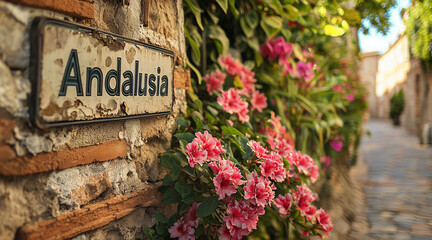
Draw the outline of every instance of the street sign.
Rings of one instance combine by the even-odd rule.
[[[33,23],[31,34],[31,71],[30,75],[33,84],[31,114],[34,124],[41,128],[74,124],[134,118],[171,113],[173,104],[174,60],[174,52],[110,33],[63,21],[47,18],[36,18]]]

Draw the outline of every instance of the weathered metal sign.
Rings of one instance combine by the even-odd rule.
[[[113,34],[66,22],[47,18],[36,18],[33,23],[31,35],[32,42],[31,73],[33,80],[33,105],[31,109],[31,115],[36,125],[42,128],[46,127],[120,119],[126,119],[154,115],[169,114],[172,109],[173,100],[174,56],[172,51],[167,50]]]

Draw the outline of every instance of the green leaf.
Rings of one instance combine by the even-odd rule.
[[[173,136],[177,137],[179,140],[183,139],[187,141],[188,143],[192,142],[192,141],[195,137],[196,136],[191,133],[178,133]]]
[[[169,222],[168,218],[167,218],[163,215],[158,213],[154,213],[154,215],[158,222],[164,223],[168,223]]]
[[[199,62],[200,62],[201,57],[201,53],[200,48],[196,41],[191,37],[188,30],[185,25],[184,30],[185,28],[185,33],[187,37],[189,43],[192,49],[192,57],[194,61]]]
[[[240,139],[240,143],[241,147],[245,153],[243,156],[243,159],[246,160],[252,159],[253,153],[253,152],[250,146],[248,145],[249,139],[245,137],[241,137]]]
[[[174,189],[170,189],[163,194],[162,198],[162,202],[170,204],[172,204],[180,202],[182,197],[181,196],[179,192],[178,192]]]
[[[263,15],[261,20],[260,23],[261,26],[265,32],[268,37],[272,37],[277,33],[279,32],[282,27],[282,18],[278,16],[269,16]]]
[[[186,58],[186,65],[196,74],[198,82],[198,84],[201,84],[202,82],[202,76],[199,70],[191,63],[187,57]],[[188,95],[191,96],[192,94],[196,96],[193,92],[193,91],[191,87],[188,91]]]
[[[243,134],[235,128],[233,127],[227,126],[223,126],[221,127],[222,129],[222,133],[226,135],[234,135],[243,136]]]
[[[196,129],[198,130],[202,130],[200,129],[204,128],[203,120],[203,116],[197,111],[193,111],[191,115],[191,116],[194,121],[196,125]]]
[[[218,196],[217,198],[216,196],[214,197],[206,198],[200,205],[197,209],[197,211],[196,216],[202,218],[208,216],[214,212],[217,208],[219,204]]]
[[[258,24],[258,14],[254,11],[253,10],[250,14],[246,14],[240,17],[240,25],[242,29],[246,36],[246,37],[250,38],[254,35],[254,31],[256,27]]]
[[[164,178],[162,182],[163,184],[163,186],[170,186],[174,185],[177,180],[178,180],[179,176],[177,173],[170,173],[172,174],[167,174]]]
[[[287,11],[286,15],[289,20],[293,21],[297,20],[299,13],[298,9],[294,7],[294,6],[290,4],[287,4],[283,7],[285,7]]]
[[[156,235],[155,237],[156,233],[155,230],[153,228],[149,228],[144,226],[142,228],[143,233],[145,237],[145,239],[155,239]]]
[[[256,73],[256,75],[257,79],[258,79],[262,82],[270,85],[276,87],[277,85],[277,83],[275,79],[266,73],[264,72],[260,73]]]
[[[162,166],[162,167],[167,168],[173,171],[177,171],[179,166],[179,165],[176,158],[169,153],[165,153],[160,155],[160,162]]]
[[[201,15],[202,12],[204,12],[200,7],[196,0],[185,0],[187,4],[191,10],[195,17],[197,23],[201,30],[204,30],[204,28],[202,24]]]
[[[216,25],[209,25],[207,29],[207,33],[209,38],[214,40],[216,44],[217,50],[220,55],[225,55],[228,53],[229,47],[229,40],[226,35],[225,32],[220,26]]]
[[[188,121],[186,120],[187,119],[181,118],[177,120],[177,127],[178,125],[180,127],[180,131],[184,131],[187,127],[188,129]]]
[[[346,21],[351,25],[357,25],[361,23],[361,17],[359,13],[354,9],[344,9],[344,13],[343,16]]]
[[[333,25],[327,24],[324,27],[324,32],[326,35],[335,37],[342,36],[345,32],[345,30],[344,29]]]
[[[229,0],[229,8],[231,12],[234,16],[236,19],[238,16],[238,10],[236,8],[235,4],[235,0]]]
[[[283,12],[282,6],[279,0],[271,0],[271,3],[268,5],[273,9],[274,9],[280,16]]]
[[[188,184],[183,182],[176,182],[175,185],[175,190],[180,193],[182,197],[186,196],[192,192],[192,190]]]
[[[224,12],[226,15],[228,8],[228,0],[216,0],[216,1],[221,8]]]

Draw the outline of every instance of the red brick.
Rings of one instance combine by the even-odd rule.
[[[77,17],[93,19],[94,17],[94,6],[92,2],[84,0],[5,0],[7,1],[19,4],[30,6],[32,7],[45,9],[65,14],[70,16]]]
[[[0,144],[1,144],[13,138],[14,134],[13,133],[13,129],[14,129],[16,125],[15,122],[9,120],[1,119],[0,120]]]
[[[138,192],[138,194],[132,194],[125,196],[118,196],[112,199],[102,202],[90,205],[83,209],[77,210],[71,213],[62,214],[56,218],[40,222],[27,225],[21,228],[17,235],[17,240],[26,240],[41,239],[50,240],[71,238],[82,233],[101,227],[115,220],[123,217],[129,214],[139,206],[150,206],[161,201],[160,200],[161,196],[157,189],[156,185],[148,189]],[[110,204],[105,203],[110,202]]]
[[[0,175],[13,176],[30,174],[65,169],[81,165],[89,164],[95,162],[101,162],[117,158],[118,157],[125,157],[127,152],[127,145],[125,141],[119,140],[86,147],[78,148],[56,152],[44,153],[29,157],[17,157],[11,148],[8,145],[0,146]]]
[[[174,86],[175,88],[188,89],[190,88],[190,72],[191,71],[178,68],[175,68],[174,75]]]

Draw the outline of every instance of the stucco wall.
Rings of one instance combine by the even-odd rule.
[[[29,31],[32,19],[37,16],[48,16],[73,22],[115,33],[174,51],[176,59],[176,69],[182,69],[185,50],[182,1],[150,1],[149,23],[146,28],[143,23],[143,4],[140,0],[120,1],[82,1],[90,4],[94,11],[94,18],[74,16],[40,8],[0,1],[0,214],[0,239],[13,239],[17,237],[24,239],[52,239],[62,239],[76,236],[76,239],[134,239],[140,235],[142,225],[151,226],[155,222],[152,212],[157,211],[166,211],[166,207],[161,207],[160,198],[156,189],[166,172],[159,165],[157,155],[170,147],[172,135],[176,128],[176,119],[185,111],[185,89],[175,89],[173,113],[167,116],[163,116],[52,128],[41,130],[31,126],[29,111],[31,84],[29,78],[30,46]],[[63,1],[53,1],[61,5]],[[71,4],[82,0],[73,0]]]

